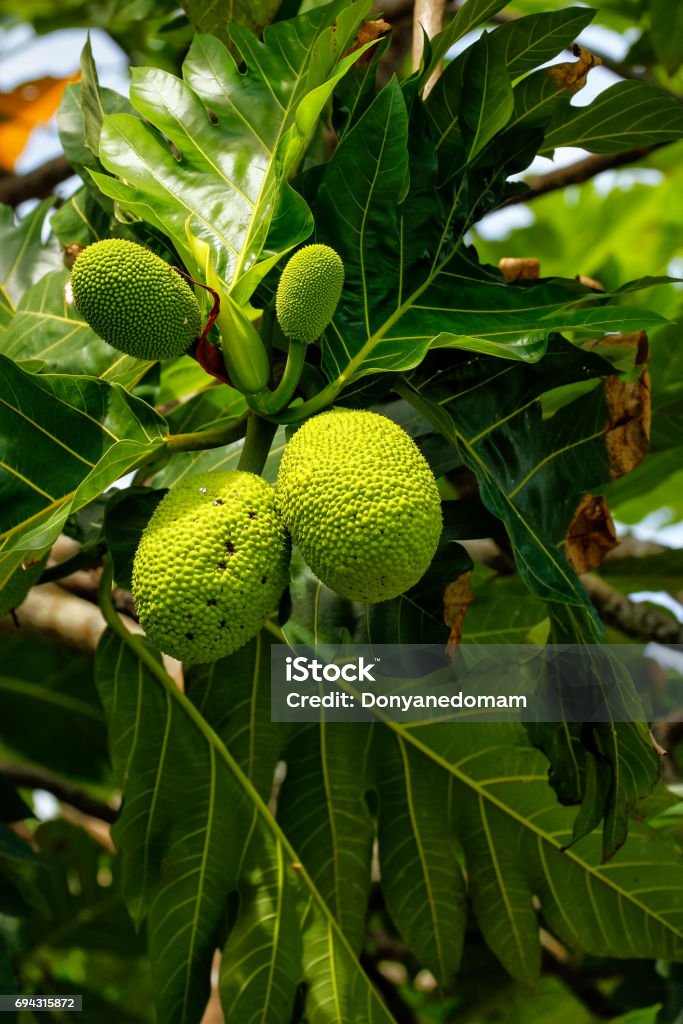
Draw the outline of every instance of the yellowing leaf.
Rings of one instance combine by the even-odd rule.
[[[559,63],[548,68],[548,74],[557,84],[561,88],[576,92],[584,87],[588,73],[591,69],[602,64],[602,60],[582,47],[575,45],[572,53],[579,59],[576,61]]]
[[[35,128],[47,122],[59,107],[64,90],[68,84],[78,81],[79,72],[61,80],[49,76],[23,83],[10,93],[0,93],[0,167],[6,171],[12,171],[30,136]]]

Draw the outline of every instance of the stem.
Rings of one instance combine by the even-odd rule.
[[[324,389],[314,396],[298,405],[292,406],[280,412],[274,417],[278,424],[298,423],[311,416],[323,411],[331,405],[341,389],[337,381],[327,385]]]
[[[171,453],[196,451],[219,447],[226,445],[240,439],[244,436],[248,421],[248,413],[244,412],[241,416],[230,419],[220,427],[205,430],[192,433],[181,433],[167,436],[166,447]]]
[[[282,378],[274,391],[266,390],[258,394],[246,396],[253,409],[265,415],[274,415],[281,411],[291,400],[297,388],[304,365],[307,345],[292,339],[289,343],[289,349],[285,368]]]
[[[93,797],[63,780],[38,767],[31,765],[8,763],[1,763],[0,768],[0,776],[19,788],[24,788],[33,790],[40,789],[49,792],[62,802],[68,804],[88,816],[96,818],[110,824],[117,820],[118,810],[110,805]]]
[[[276,424],[270,422],[252,411],[248,418],[245,439],[238,465],[238,470],[260,475],[265,464],[277,428]]]

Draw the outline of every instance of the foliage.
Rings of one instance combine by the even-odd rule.
[[[577,570],[574,527],[587,495],[602,495],[623,522],[666,507],[680,520],[681,390],[678,342],[681,179],[680,36],[675,3],[601,4],[600,21],[613,28],[639,27],[622,78],[584,105],[573,103],[595,63],[583,49],[565,54],[595,12],[566,4],[467,0],[426,48],[421,67],[411,74],[383,75],[392,47],[368,0],[319,4],[188,2],[173,22],[157,3],[110,3],[112,32],[133,58],[130,100],[100,87],[89,43],[83,51],[81,80],[67,87],[58,118],[62,147],[82,183],[56,213],[49,199],[22,217],[0,210],[0,588],[20,585],[24,573],[66,533],[77,552],[45,572],[46,583],[3,625],[0,679],[0,986],[6,992],[83,992],[90,1019],[191,1024],[203,1019],[216,951],[222,955],[215,994],[228,1021],[321,1024],[433,1021],[674,1023],[681,1011],[683,923],[680,803],[659,780],[659,759],[645,723],[524,728],[509,724],[278,724],[270,720],[271,643],[446,643],[543,643],[602,644],[606,629]],[[423,580],[401,597],[369,607],[339,597],[316,579],[295,551],[291,582],[277,616],[230,658],[185,669],[182,689],[153,645],[124,624],[132,558],[144,526],[166,489],[197,472],[244,468],[273,481],[290,428],[332,405],[380,410],[413,436],[439,480],[444,516],[443,540]],[[216,294],[221,308],[208,336],[186,355],[158,365],[109,348],[75,311],[60,250],[113,236],[141,242],[188,274],[207,320]],[[611,193],[591,183],[534,200],[532,224],[491,242],[484,218],[526,197],[519,176],[537,159],[569,145],[607,156],[644,146],[649,178],[623,179]],[[274,316],[278,277],[294,250],[310,241],[333,247],[345,264],[343,297],[317,345],[287,345]],[[100,570],[101,639],[68,650],[37,612],[71,570]],[[603,578],[626,593],[647,587],[682,589],[677,553],[604,563]],[[541,259],[543,276],[517,277],[497,265],[509,253]],[[464,542],[493,538],[501,565],[474,564]],[[49,31],[57,16],[32,1],[7,7]],[[98,24],[96,5],[77,0],[62,17],[70,24]],[[37,824],[43,787],[61,800],[60,818]],[[114,824],[111,832],[64,809],[74,800]],[[655,394],[648,450],[650,378]],[[91,578],[74,584],[93,596]],[[607,512],[595,532],[608,534]]]

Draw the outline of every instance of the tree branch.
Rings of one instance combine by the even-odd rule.
[[[34,790],[39,789],[49,792],[62,802],[66,803],[87,815],[112,824],[118,816],[118,809],[83,792],[68,782],[34,766],[4,762],[0,764],[0,776],[14,785]]]
[[[672,645],[683,643],[683,625],[665,613],[654,609],[648,604],[634,602],[614,588],[599,576],[589,573],[582,576],[581,580],[585,587],[603,622],[614,627],[627,635],[645,641],[652,641],[663,644]]]
[[[50,195],[56,185],[73,175],[74,171],[64,156],[59,156],[23,175],[9,174],[0,176],[0,202],[14,207],[29,199],[36,198],[41,199]]]
[[[443,29],[446,0],[415,0],[413,16],[413,29],[412,60],[414,72],[419,68],[424,48],[424,33],[431,39]],[[426,98],[441,72],[441,64],[426,83],[424,94]]]
[[[530,191],[508,198],[498,209],[520,203],[526,203],[554,191],[590,180],[602,172],[637,163],[656,150],[672,143],[661,143],[614,154],[595,154],[582,159],[568,166],[558,168],[543,175],[537,175],[525,180]]]

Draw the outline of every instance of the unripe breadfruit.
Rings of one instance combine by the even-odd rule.
[[[89,245],[79,254],[72,268],[71,283],[75,307],[95,332],[115,348],[129,355],[146,360],[161,360],[180,355],[185,352],[201,333],[201,311],[194,293],[185,281],[168,263],[141,245],[122,239],[106,239]]]
[[[442,528],[441,505],[435,479],[424,457],[407,433],[393,421],[371,412],[343,410],[323,413],[307,421],[287,444],[281,463],[276,488],[276,502],[286,525],[306,562],[323,583],[344,597],[365,602],[381,602],[405,592],[422,577],[435,554]]]
[[[198,473],[172,488],[157,506],[142,535],[134,560],[132,583],[136,608],[145,633],[162,651],[190,664],[208,662],[231,654],[256,635],[267,617],[275,611],[282,593],[288,582],[291,542],[275,508],[273,488],[260,477],[242,471]]]
[[[316,340],[331,321],[340,298],[344,281],[344,268],[341,258],[331,247],[321,244],[313,244],[304,247],[296,252],[287,263],[281,275],[276,296],[276,312],[279,324],[285,336],[303,343],[310,343]]]

